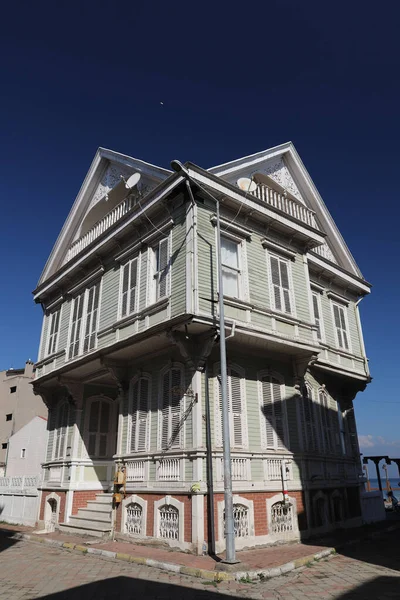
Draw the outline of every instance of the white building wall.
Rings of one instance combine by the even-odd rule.
[[[44,462],[47,443],[47,420],[41,417],[36,416],[15,434],[9,438],[9,445],[6,469],[6,476],[38,475],[41,471],[41,463]],[[25,457],[22,457],[22,450],[25,449]]]

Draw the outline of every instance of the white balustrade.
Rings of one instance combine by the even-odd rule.
[[[280,193],[273,189],[262,183],[258,183],[256,189],[253,193],[259,200],[263,201],[277,209],[282,211],[316,229],[318,229],[313,211],[299,202],[291,198],[284,194]]]
[[[178,481],[181,479],[180,470],[180,459],[176,458],[163,458],[157,462],[157,480],[162,481]]]
[[[292,472],[292,462],[286,459],[278,458],[266,458],[265,461],[265,472],[266,480],[271,481],[282,481],[282,460],[285,460],[286,464],[286,479],[291,481],[293,477]]]
[[[250,459],[241,457],[239,458],[235,457],[231,459],[231,473],[232,481],[248,481],[251,479],[250,474]],[[224,481],[223,458],[217,458],[217,481]]]
[[[143,481],[145,478],[145,466],[146,464],[144,460],[134,460],[125,462],[126,470],[126,478],[127,482],[134,481]]]
[[[134,199],[130,197],[124,200],[100,220],[86,233],[72,244],[68,251],[65,262],[68,262],[83,250],[130,211],[134,205]]]
[[[22,490],[28,488],[35,488],[39,485],[40,479],[39,475],[29,475],[25,476],[20,476],[0,477],[0,491],[13,490]]]

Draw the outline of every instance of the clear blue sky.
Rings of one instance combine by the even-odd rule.
[[[398,279],[399,239],[399,123],[400,59],[398,41],[399,3],[274,0],[236,5],[226,2],[177,3],[95,2],[73,2],[7,3],[2,9],[0,124],[2,294],[0,298],[0,369],[21,366],[28,357],[36,360],[42,310],[33,304],[31,293],[99,144],[166,167],[172,159],[191,160],[206,168],[292,139],[366,278],[374,285],[372,294],[360,304],[368,354],[374,381],[356,400],[359,429],[368,453],[384,452],[400,456],[400,403],[397,380],[399,354]]]

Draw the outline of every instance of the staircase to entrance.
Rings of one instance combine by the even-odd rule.
[[[103,538],[109,538],[112,528],[112,493],[102,493],[96,495],[96,499],[88,501],[86,507],[78,509],[78,514],[70,517],[68,523],[60,523],[59,526],[60,531],[73,534],[78,534]]]

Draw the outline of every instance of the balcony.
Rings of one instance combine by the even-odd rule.
[[[304,223],[315,229],[319,229],[315,219],[315,213],[310,209],[293,198],[270,187],[263,183],[258,181],[256,190],[252,194],[262,201]]]
[[[88,231],[74,242],[69,249],[65,260],[65,264],[71,260],[123,217],[129,213],[134,207],[136,203],[134,198],[131,196],[122,201],[101,219]]]

